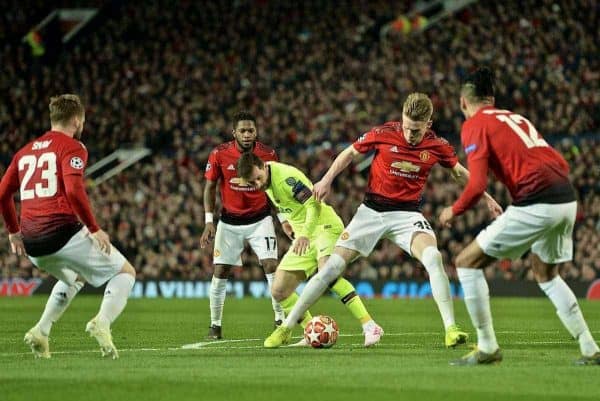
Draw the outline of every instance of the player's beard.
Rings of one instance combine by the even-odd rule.
[[[254,147],[255,142],[256,142],[255,140],[251,141],[249,145],[245,146],[244,145],[243,143],[236,139],[237,144],[242,151],[243,152],[251,152]]]

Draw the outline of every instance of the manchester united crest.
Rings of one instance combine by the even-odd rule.
[[[420,160],[424,162],[430,159],[430,154],[429,152],[425,150],[426,151],[421,151],[419,155]]]

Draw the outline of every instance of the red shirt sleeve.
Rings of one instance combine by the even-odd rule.
[[[558,152],[556,152],[558,156],[559,161],[563,167],[564,171],[568,174],[570,171],[570,166],[563,156]]]
[[[0,182],[0,210],[6,224],[8,231],[12,234],[18,232],[20,229],[14,201],[13,197],[15,192],[19,190],[19,183],[18,172],[15,163],[15,159],[13,159],[6,171]]]
[[[361,153],[366,153],[376,148],[377,142],[377,133],[373,129],[360,136],[353,144],[354,148]]]
[[[449,168],[453,168],[458,162],[458,158],[455,151],[454,147],[447,142],[444,138],[439,138],[442,143],[440,147],[439,163],[442,167]]]
[[[205,179],[212,181],[216,181],[221,177],[220,170],[218,167],[218,159],[217,155],[218,151],[217,148],[210,153],[208,161],[206,165],[205,174]]]
[[[87,161],[88,154],[86,149],[83,144],[78,143],[72,147],[65,152],[61,159],[61,167],[63,176],[70,175],[75,175],[83,177],[84,172]]]
[[[100,229],[92,212],[89,200],[85,189],[85,185],[83,173],[87,162],[87,151],[82,144],[77,144],[80,145],[66,151],[61,161],[62,172],[66,195],[69,202],[75,212],[92,234]]]
[[[67,175],[63,177],[65,186],[66,194],[70,204],[75,212],[91,233],[94,233],[100,229],[91,210],[90,203],[85,188],[85,184],[82,178],[76,175]]]
[[[461,195],[452,207],[453,212],[456,216],[461,214],[476,204],[485,191],[487,184],[489,145],[486,133],[483,129],[472,124],[464,123],[461,135],[463,144],[467,159],[469,174],[469,180]]]
[[[470,175],[468,182],[460,197],[454,204],[452,207],[453,215],[458,216],[476,204],[486,189],[487,183],[488,160],[484,158],[480,158],[468,162]]]
[[[279,161],[279,159],[277,155],[275,150],[271,150],[273,151],[271,152],[269,160],[277,162]]]

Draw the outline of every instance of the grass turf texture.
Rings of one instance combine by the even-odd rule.
[[[504,363],[494,366],[448,367],[448,360],[459,357],[469,350],[464,346],[451,350],[444,349],[441,322],[433,300],[367,300],[367,307],[386,332],[380,346],[364,350],[360,327],[338,301],[330,298],[322,300],[312,309],[314,313],[330,314],[339,324],[341,337],[334,348],[326,350],[284,348],[269,350],[262,348],[262,339],[272,331],[272,312],[268,299],[227,299],[224,312],[223,333],[227,341],[215,342],[196,349],[181,349],[182,345],[202,341],[209,323],[208,300],[131,300],[126,310],[113,327],[114,341],[122,357],[116,361],[101,358],[96,343],[84,333],[85,324],[96,313],[101,296],[79,296],[52,330],[51,343],[52,360],[35,360],[22,341],[23,335],[38,320],[46,300],[43,295],[30,298],[0,298],[0,400],[123,400],[128,399],[159,400],[378,400],[545,400],[597,400],[600,392],[600,367],[577,367],[570,364],[579,354],[577,343],[570,339],[547,299],[492,299],[492,306],[498,338],[504,353]],[[600,303],[580,301],[592,333],[600,339]],[[462,301],[455,302],[458,322],[475,338]],[[300,336],[299,327],[294,334]]]

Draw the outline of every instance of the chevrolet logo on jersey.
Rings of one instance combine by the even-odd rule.
[[[234,177],[229,180],[230,185],[231,183],[240,187],[253,187],[243,179],[238,177]]]
[[[399,162],[395,162],[391,164],[391,167],[398,169],[401,171],[409,173],[413,173],[421,171],[420,170],[420,166],[418,166],[408,161],[401,161]]]

